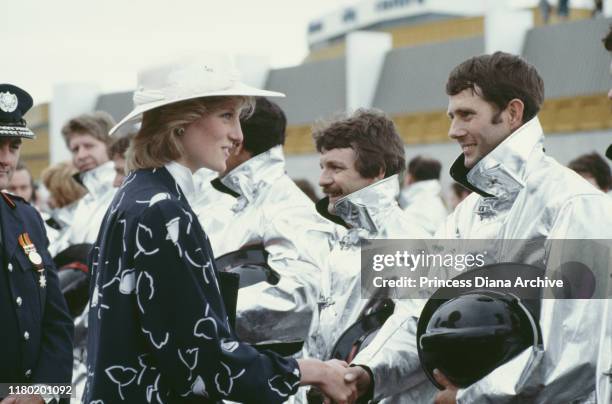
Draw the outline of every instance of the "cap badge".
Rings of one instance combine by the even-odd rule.
[[[10,113],[16,110],[18,103],[18,99],[16,95],[12,93],[7,91],[8,92],[0,92],[0,109],[5,112]]]

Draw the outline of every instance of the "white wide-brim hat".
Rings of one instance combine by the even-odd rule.
[[[143,113],[169,104],[197,98],[219,96],[237,96],[286,97],[283,93],[259,89],[240,82],[240,73],[236,68],[232,57],[228,54],[211,52],[196,58],[159,66],[139,72],[137,89],[133,94],[134,109],[109,131],[111,136],[121,127],[129,123],[135,124],[141,120]]]

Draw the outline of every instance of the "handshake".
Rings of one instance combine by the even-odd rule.
[[[370,374],[363,368],[359,366],[350,367],[346,362],[334,359],[324,362],[314,359],[302,359],[298,361],[302,375],[300,385],[311,385],[317,390],[313,390],[309,393],[308,402],[312,404],[325,403],[349,404],[356,402],[358,398],[364,395],[369,389],[371,382]]]

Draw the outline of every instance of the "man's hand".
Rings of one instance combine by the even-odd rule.
[[[10,395],[3,399],[0,404],[44,404],[44,399],[39,395]]]
[[[433,375],[437,382],[445,388],[443,391],[437,393],[435,397],[434,404],[456,404],[456,398],[458,387],[453,384],[444,374],[437,369],[434,369]]]
[[[356,383],[358,397],[360,397],[368,392],[369,389],[372,382],[370,375],[370,373],[360,366],[354,366],[347,369],[344,378],[345,382],[350,383]]]
[[[348,363],[334,359],[326,362],[314,359],[298,359],[301,375],[300,385],[311,385],[319,389],[325,397],[325,403],[350,404],[356,401],[357,395],[357,389],[355,383],[348,383],[344,381],[344,377]]]
[[[326,367],[326,375],[318,386],[325,397],[324,403],[327,404],[333,403],[340,404],[350,404],[355,402],[357,398],[357,388],[355,383],[347,383],[344,379],[348,365],[346,362],[333,359],[323,363]]]

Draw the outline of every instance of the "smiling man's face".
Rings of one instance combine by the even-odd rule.
[[[505,111],[496,111],[495,107],[483,99],[477,92],[470,89],[466,89],[449,97],[448,115],[451,120],[451,125],[449,131],[449,137],[457,141],[460,146],[465,157],[465,168],[471,168],[510,135],[512,131]]]
[[[321,175],[319,181],[323,193],[329,197],[328,211],[334,214],[334,205],[337,200],[377,181],[381,179],[383,175],[373,178],[364,178],[358,171],[355,166],[357,156],[355,152],[352,148],[336,148],[329,150],[325,150],[321,153],[320,158]]]

